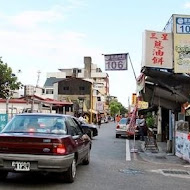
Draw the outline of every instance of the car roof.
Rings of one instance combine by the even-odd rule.
[[[59,114],[51,113],[22,113],[20,114],[15,115],[18,116],[53,116],[66,117],[73,117],[70,115]]]

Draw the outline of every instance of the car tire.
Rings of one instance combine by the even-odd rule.
[[[82,163],[84,165],[88,165],[90,162],[90,149],[89,149],[87,154],[85,158]]]
[[[73,183],[75,179],[76,175],[76,158],[74,158],[71,165],[70,166],[68,170],[64,173],[65,179],[66,182],[69,183]]]
[[[8,174],[8,172],[6,171],[0,171],[0,180],[2,180],[6,179],[6,178]]]
[[[121,136],[118,134],[116,134],[116,138],[119,138]]]

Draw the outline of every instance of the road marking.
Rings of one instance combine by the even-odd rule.
[[[190,165],[184,165],[184,167],[189,168],[190,166]]]
[[[129,141],[130,140],[126,139],[126,161],[131,161],[131,155],[130,150]]]

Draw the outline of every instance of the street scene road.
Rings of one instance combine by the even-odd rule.
[[[138,153],[130,153],[129,151],[133,146],[133,139],[127,140],[129,139],[123,137],[116,139],[115,136],[115,129],[116,123],[110,122],[101,125],[98,136],[93,138],[92,143],[91,158],[89,166],[78,165],[77,170],[77,176],[75,182],[71,184],[64,183],[59,175],[51,174],[28,174],[10,173],[6,180],[0,182],[0,189],[8,190],[17,189],[21,190],[24,189],[46,189],[48,190],[55,189],[89,190],[116,190],[114,189],[122,190],[126,189],[133,190],[139,189],[144,190],[158,190],[162,189],[173,190],[188,190],[189,188],[190,172],[188,176],[184,174],[178,175],[163,175],[162,170],[166,170],[185,171],[189,172],[190,168],[188,164],[179,160],[173,161],[173,163],[165,159],[158,159],[158,161],[152,159],[148,160],[148,156],[143,155],[146,153],[141,148],[142,141],[136,140],[136,146],[138,149]],[[129,143],[130,147],[128,149],[127,147]]]

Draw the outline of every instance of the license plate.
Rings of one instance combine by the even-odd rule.
[[[13,166],[15,171],[30,171],[30,162],[25,162],[17,161],[13,161],[12,163],[12,167]]]

